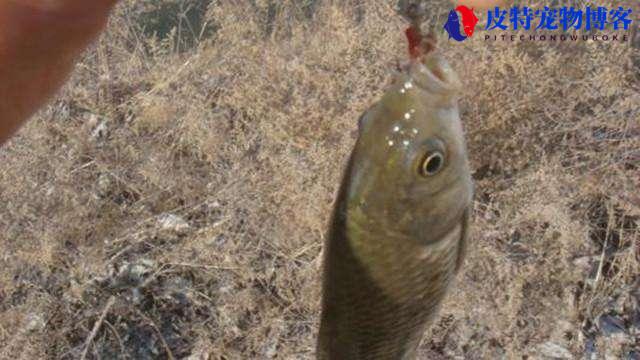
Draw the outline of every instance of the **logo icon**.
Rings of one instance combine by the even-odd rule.
[[[461,5],[450,11],[447,22],[445,23],[444,28],[450,36],[448,37],[460,42],[465,41],[468,37],[472,37],[476,26],[479,21],[473,10],[463,5]],[[462,26],[463,33],[460,31]]]

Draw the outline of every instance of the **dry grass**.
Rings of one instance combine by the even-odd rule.
[[[345,159],[355,139],[356,118],[383,91],[394,65],[405,54],[401,21],[385,3],[356,1],[315,3],[247,1],[213,3],[203,20],[206,31],[170,32],[158,39],[139,21],[149,10],[133,0],[123,5],[99,45],[86,57],[59,100],[37,116],[9,145],[0,150],[0,246],[0,358],[80,358],[86,348],[87,358],[266,359],[312,359],[319,304],[318,259],[332,201]],[[462,276],[422,348],[424,357],[450,359],[542,359],[555,344],[578,358],[594,353],[614,359],[640,355],[640,195],[640,76],[640,52],[628,43],[520,44],[484,42],[482,32],[467,42],[442,46],[467,84],[461,103],[477,189],[472,247]],[[610,319],[622,320],[623,332],[606,331]]]

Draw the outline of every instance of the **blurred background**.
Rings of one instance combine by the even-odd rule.
[[[403,22],[389,1],[129,0],[119,6],[106,34],[84,59],[60,97],[24,128],[0,153],[0,359],[313,359],[319,311],[319,259],[331,208],[345,162],[356,137],[357,117],[382,94],[406,52]],[[480,25],[475,36],[461,43],[449,41],[441,29],[451,4],[434,0],[431,26],[438,29],[440,48],[465,82],[461,106],[476,188],[471,245],[466,265],[432,329],[425,335],[420,357],[427,359],[640,359],[640,42],[637,1],[605,1],[598,5],[634,7],[634,27],[627,42],[486,42]],[[528,6],[584,6],[584,2],[539,2]],[[487,13],[478,13],[483,26]]]

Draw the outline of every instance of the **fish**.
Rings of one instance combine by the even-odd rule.
[[[469,37],[473,36],[474,31],[477,24],[479,20],[472,9],[460,4],[455,10],[459,12],[462,16],[462,22],[465,34]]]
[[[359,118],[358,137],[349,159],[339,188],[323,250],[322,301],[316,355],[319,360],[413,360],[424,333],[435,319],[442,302],[462,265],[469,234],[470,214],[472,210],[473,186],[458,103],[461,84],[459,77],[445,59],[435,51],[413,60],[402,68],[381,98]]]
[[[462,35],[460,31],[460,18],[455,10],[451,10],[449,13],[447,22],[445,23],[444,28],[448,33],[450,38],[452,38],[457,41],[462,41],[466,39],[466,36]]]

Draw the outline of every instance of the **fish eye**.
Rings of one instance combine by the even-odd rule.
[[[427,177],[435,175],[444,167],[444,155],[439,151],[435,151],[427,153],[420,167],[421,175]]]

